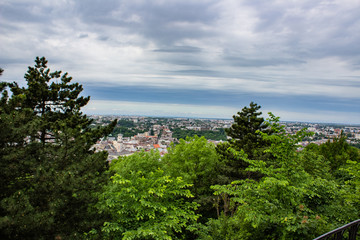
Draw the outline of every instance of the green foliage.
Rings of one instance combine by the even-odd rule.
[[[351,143],[350,145],[358,149],[359,152],[360,150],[360,142],[355,142],[357,143]]]
[[[198,217],[194,212],[197,208],[198,204],[185,200],[194,197],[188,189],[191,185],[182,180],[180,177],[176,178],[168,176],[159,166],[160,162],[160,156],[158,152],[149,152],[151,153],[140,152],[127,157],[123,157],[112,163],[111,169],[116,172],[111,182],[104,190],[100,197],[98,208],[101,212],[109,213],[111,217],[104,225],[101,230],[109,239],[175,239],[186,230],[193,231],[191,227],[196,221]]]
[[[139,133],[142,133],[143,131],[144,130],[134,128],[136,127],[136,126],[134,122],[129,120],[121,119],[122,120],[118,120],[117,124],[113,130],[111,134],[114,136],[117,136],[118,134],[122,134],[124,138],[125,137],[130,137],[134,136]]]
[[[168,173],[173,177],[180,177],[187,183],[193,185],[190,189],[195,196],[194,201],[200,204],[199,213],[206,217],[215,216],[217,215],[213,206],[213,198],[210,186],[216,183],[218,160],[214,144],[208,143],[205,137],[199,137],[195,135],[195,137],[187,137],[186,140],[180,138],[180,143],[175,146],[170,147],[167,154],[163,157],[162,162]]]
[[[199,131],[183,129],[178,128],[174,128],[173,130],[172,128],[173,133],[173,137],[179,139],[186,139],[186,137],[193,137],[196,135],[202,137],[200,136],[204,136],[207,140],[208,139],[219,141],[221,140],[226,141],[227,138],[224,129],[218,129],[217,131],[207,130],[203,130]]]
[[[131,137],[143,132],[143,130],[130,128],[121,126],[116,126],[111,134],[114,136],[117,136],[118,134],[122,134],[124,138],[125,137]]]
[[[117,125],[120,126],[128,128],[134,127],[136,126],[134,122],[129,120],[121,119],[122,120],[118,120]]]
[[[245,170],[249,165],[248,163],[240,158],[236,158],[231,151],[228,151],[229,147],[239,152],[241,149],[247,155],[249,159],[266,159],[272,157],[268,154],[265,154],[263,150],[270,144],[265,139],[264,140],[259,132],[271,133],[267,127],[262,117],[259,116],[263,113],[259,112],[260,106],[255,103],[251,102],[249,107],[244,107],[241,112],[238,112],[238,115],[233,115],[234,123],[226,132],[230,139],[225,143],[218,144],[216,149],[222,163],[219,170],[222,176],[221,178],[220,184],[228,184],[235,180],[250,178],[261,178],[259,174]]]
[[[329,162],[321,155],[320,155],[308,148],[305,148],[305,149],[297,153],[299,158],[298,164],[308,173],[313,176],[320,176],[323,178],[328,179],[332,179],[331,170]]]
[[[242,111],[233,116],[234,124],[230,128],[226,130],[227,135],[231,138],[230,143],[234,149],[238,150],[243,149],[244,151],[249,157],[251,160],[256,154],[256,150],[266,144],[264,140],[259,133],[259,131],[263,132],[267,132],[267,127],[264,123],[264,118],[260,117],[262,113],[258,111],[261,107],[255,103],[251,102],[249,107],[243,107]]]
[[[162,160],[167,170],[171,176],[178,177],[182,177],[187,182],[194,185],[194,193],[200,193],[206,191],[211,184],[213,177],[216,172],[217,160],[218,162],[214,144],[208,143],[205,137],[199,137],[195,135],[194,137],[187,137],[186,140],[180,138],[179,144],[171,146],[168,150],[168,154],[166,154]]]
[[[356,161],[360,161],[360,156],[359,152],[356,148],[349,145],[346,141],[346,136],[342,134],[341,133],[340,137],[334,138],[319,146],[319,153],[324,156],[327,161],[329,161],[331,169],[334,172],[338,170],[341,167],[346,164],[347,160]]]
[[[120,157],[117,159],[112,160],[112,162],[110,166],[110,170],[113,172],[118,173],[123,176],[125,177],[129,177],[131,173],[131,171],[138,171],[148,172],[153,171],[162,167],[163,164],[161,163],[160,159],[160,155],[157,151],[147,152],[141,151],[129,156]]]
[[[342,133],[340,136],[327,141],[326,143],[320,145],[310,144],[305,148],[304,152],[318,156],[319,161],[310,165],[309,169],[316,169],[321,171],[330,178],[336,179],[340,184],[344,184],[345,181],[350,180],[351,176],[348,171],[340,170],[348,167],[348,161],[360,162],[360,153],[358,149],[350,145],[346,140],[346,136]]]
[[[343,194],[349,204],[353,205],[358,209],[360,209],[360,162],[359,162],[348,160],[347,165],[340,169],[341,170],[346,172],[351,176],[350,179],[345,182],[345,183],[348,188],[344,190]]]
[[[101,137],[111,132],[115,122],[106,127],[91,129],[89,124],[93,123],[80,110],[89,101],[89,97],[81,97],[82,86],[77,83],[70,83],[72,79],[66,73],[62,75],[60,71],[50,72],[45,58],[36,58],[34,67],[30,67],[25,76],[27,87],[19,87],[17,83],[1,84],[2,98],[1,97],[0,119],[1,139],[0,144],[1,164],[1,179],[0,226],[2,238],[9,239],[51,239],[57,237],[76,239],[81,238],[83,233],[103,222],[102,216],[93,211],[89,211],[91,206],[96,203],[95,194],[107,180],[105,172],[107,168],[107,154],[102,152],[96,153],[91,149],[94,143]],[[8,89],[13,93],[9,98]]]
[[[311,239],[342,224],[346,223],[355,218],[358,212],[354,206],[343,199],[341,186],[333,180],[324,178],[323,171],[318,169],[312,170],[304,168],[303,160],[314,163],[319,163],[320,159],[315,155],[297,151],[297,144],[301,139],[310,134],[303,130],[298,132],[294,135],[288,135],[278,123],[278,119],[270,113],[269,125],[272,135],[258,131],[263,138],[271,143],[270,147],[265,151],[275,157],[267,161],[248,159],[246,154],[242,151],[231,150],[234,156],[250,163],[246,171],[259,172],[264,176],[259,180],[248,179],[235,181],[228,185],[217,185],[212,187],[215,191],[215,195],[224,200],[223,218],[210,222],[210,226],[225,224],[226,228],[222,234],[224,238],[231,239],[232,231],[237,230],[236,235],[246,239]],[[211,234],[216,235],[220,233],[216,231]],[[237,229],[233,222],[238,222]]]

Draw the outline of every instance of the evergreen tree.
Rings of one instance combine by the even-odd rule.
[[[231,151],[228,151],[229,147],[237,151],[243,150],[249,159],[263,159],[269,157],[264,154],[263,150],[269,144],[261,137],[260,132],[269,133],[270,135],[270,130],[268,130],[263,117],[261,118],[262,112],[259,112],[260,106],[255,103],[251,102],[249,107],[244,107],[242,111],[233,116],[234,122],[230,128],[225,130],[229,138],[227,142],[218,145],[216,149],[220,157],[222,163],[220,181],[219,183],[224,184],[232,182],[230,181],[248,178],[256,178],[258,174],[244,170],[250,165],[248,163],[235,157]]]
[[[234,122],[230,128],[225,130],[227,134],[230,138],[229,143],[237,150],[243,149],[250,159],[256,155],[256,150],[264,144],[264,141],[258,131],[264,131],[267,127],[264,123],[264,119],[265,118],[261,117],[262,113],[258,111],[261,107],[255,103],[251,102],[249,107],[243,107],[242,111],[233,116]]]
[[[27,87],[21,87],[15,82],[10,84],[2,83],[0,89],[2,93],[0,112],[1,139],[0,143],[1,169],[1,185],[0,226],[2,239],[74,239],[83,237],[83,233],[103,223],[102,216],[89,209],[96,201],[96,194],[107,181],[108,177],[105,173],[108,167],[106,159],[108,154],[101,152],[96,153],[92,147],[99,138],[111,132],[116,122],[111,123],[107,127],[90,129],[91,121],[80,109],[88,103],[89,97],[79,96],[83,88],[79,83],[70,83],[72,79],[66,73],[61,75],[60,71],[50,72],[46,59],[37,57],[35,61],[35,66],[29,68],[25,76]],[[12,94],[8,94],[8,88]]]

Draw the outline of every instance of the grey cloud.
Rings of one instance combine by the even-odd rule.
[[[156,57],[157,61],[167,64],[186,66],[192,66],[205,67],[209,65],[209,63],[204,57],[203,49],[197,47],[187,46],[170,46],[162,48],[156,49],[152,51],[153,55]]]
[[[360,4],[355,3],[350,6],[341,2],[337,3],[334,1],[312,1],[292,2],[288,1],[278,2],[253,0],[251,1],[246,1],[247,6],[251,6],[255,10],[258,20],[254,30],[264,38],[263,44],[277,44],[287,50],[286,53],[294,56],[310,58],[319,58],[335,56],[343,58],[347,61],[352,61],[357,64],[360,51],[360,18],[359,20]],[[267,42],[270,38],[276,37],[275,42]],[[354,57],[354,59],[346,59],[349,57]]]
[[[174,57],[170,58],[161,58],[160,61],[166,63],[176,65],[187,66],[202,67],[206,65],[206,63],[200,60],[192,58],[179,58]]]
[[[85,19],[95,21],[101,19],[106,19],[113,10],[118,9],[121,5],[120,1],[114,0],[107,0],[106,3],[104,1],[100,0],[89,0],[85,1],[75,1],[75,6],[74,8],[78,14],[81,14]]]
[[[172,47],[159,49],[155,49],[154,52],[174,53],[198,53],[202,51],[201,48],[188,46],[174,46]]]
[[[97,38],[101,41],[106,41],[110,38],[107,36],[101,36]]]
[[[105,5],[103,1],[95,0],[90,1],[77,1],[77,10],[81,15],[84,22],[91,22],[96,24],[114,26],[119,27],[129,32],[143,35],[144,37],[162,45],[170,45],[177,40],[185,38],[197,38],[212,35],[208,31],[202,30],[195,26],[190,26],[195,23],[210,25],[217,19],[217,13],[212,10],[209,6],[213,1],[203,2],[169,1],[160,2],[154,1],[135,2],[129,1],[107,1]],[[185,27],[177,26],[176,23],[191,23]],[[133,16],[138,16],[140,21],[131,21]]]
[[[190,69],[189,69],[188,70],[170,71],[167,73],[179,75],[192,76],[201,76],[214,77],[223,76],[223,74],[221,72],[209,70]]]
[[[256,15],[258,19],[258,21],[254,30],[258,32],[267,32],[269,31],[273,33],[281,32],[285,30],[289,31],[292,33],[301,33],[306,30],[310,26],[307,26],[306,18],[310,10],[321,2],[307,1],[303,1],[299,3],[293,3],[288,1],[278,2],[275,3],[270,1],[252,0],[243,2],[248,6],[252,7],[256,11]]]
[[[80,33],[79,38],[86,38],[90,35],[86,34],[81,34]]]
[[[13,3],[11,4],[4,4],[4,3],[0,5],[0,12],[3,18],[7,19],[8,21],[19,22],[41,22],[47,19],[45,13],[47,13],[51,11],[51,9],[47,7],[35,8],[33,3],[29,2],[30,3],[23,2],[20,4]]]
[[[0,57],[0,65],[5,66],[3,65],[16,64],[22,64],[27,63],[29,62],[21,58],[17,58],[5,57]],[[3,66],[2,68],[4,68]]]
[[[246,58],[234,56],[226,56],[225,59],[230,64],[234,66],[245,67],[262,67],[269,66],[290,65],[294,65],[306,63],[306,62],[301,60],[295,59],[275,58]]]
[[[158,62],[160,62],[163,64],[167,64],[185,66],[190,66],[204,68],[208,67],[212,65],[212,63],[207,60],[202,53],[203,52],[197,52],[196,50],[192,52],[190,51],[182,51],[178,50],[180,51],[169,52],[171,51],[160,51],[154,52],[156,58]]]

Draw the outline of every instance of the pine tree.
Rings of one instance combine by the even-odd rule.
[[[10,84],[2,83],[0,90],[2,94],[0,112],[1,139],[0,144],[2,182],[1,187],[0,226],[2,239],[74,239],[81,238],[84,232],[102,224],[103,218],[94,211],[90,211],[91,206],[96,202],[96,194],[107,181],[108,177],[105,173],[108,167],[106,159],[108,154],[101,152],[95,152],[92,146],[99,138],[111,132],[117,122],[113,122],[106,127],[91,129],[92,120],[81,112],[81,108],[87,104],[90,98],[79,96],[83,88],[79,83],[70,83],[72,79],[67,73],[61,75],[61,71],[50,72],[46,59],[37,57],[35,61],[35,66],[29,68],[25,76],[27,87],[21,87],[15,82]],[[11,92],[11,98],[8,93],[9,88]]]
[[[264,123],[264,118],[260,117],[263,113],[258,111],[261,107],[255,103],[251,102],[249,107],[243,107],[242,111],[233,116],[234,122],[230,128],[225,130],[228,136],[231,137],[230,143],[238,150],[243,149],[246,154],[251,158],[255,153],[254,151],[263,144],[263,140],[261,136],[257,131],[264,131],[267,127]]]
[[[265,157],[263,151],[267,144],[262,138],[259,132],[270,133],[266,126],[264,118],[260,116],[263,114],[259,110],[261,107],[255,103],[251,102],[249,107],[244,107],[242,111],[233,116],[234,122],[230,128],[225,130],[229,138],[227,143],[217,145],[216,149],[222,162],[221,173],[219,177],[219,183],[225,184],[235,180],[247,178],[256,178],[255,174],[244,170],[248,167],[248,163],[236,158],[228,149],[231,148],[237,151],[243,150],[249,159],[262,159]]]

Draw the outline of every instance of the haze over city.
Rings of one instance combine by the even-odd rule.
[[[88,114],[103,114],[229,118],[253,101],[261,105],[263,114],[270,111],[285,121],[331,122],[360,124],[360,2],[355,0],[329,1],[233,1],[229,0],[171,1],[119,1],[115,0],[103,1],[97,0],[79,1],[63,0],[43,1],[3,0],[0,4],[0,67],[5,69],[0,81],[15,81],[25,85],[24,77],[27,67],[34,65],[35,56],[46,56],[51,70],[63,70],[84,86],[84,95],[91,95],[91,101],[83,111]]]

